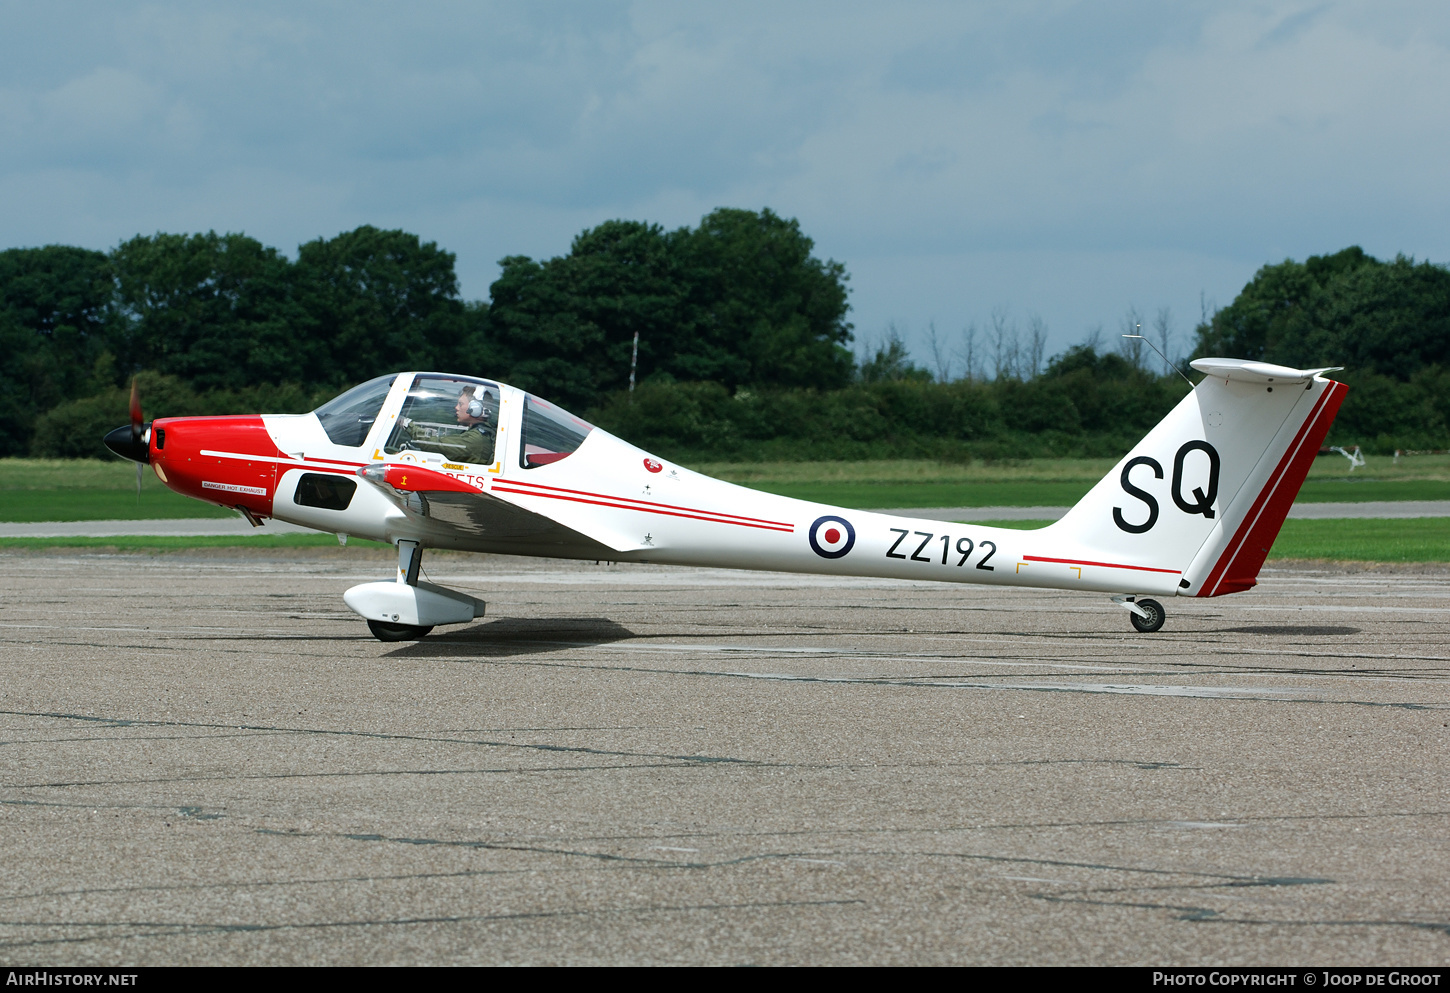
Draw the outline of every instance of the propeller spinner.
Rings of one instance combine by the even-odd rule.
[[[138,384],[133,378],[129,407],[130,422],[128,426],[119,427],[106,434],[102,442],[115,454],[138,464],[138,473],[140,465],[149,464],[149,443],[150,423],[143,423]]]

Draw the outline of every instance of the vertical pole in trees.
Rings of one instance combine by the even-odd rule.
[[[639,333],[636,329],[633,336],[631,360],[631,366],[629,378],[629,391],[632,401],[632,394],[635,388],[639,337]]]

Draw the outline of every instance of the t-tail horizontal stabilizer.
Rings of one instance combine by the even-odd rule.
[[[1178,572],[1180,595],[1215,596],[1250,589],[1348,390],[1343,384],[1322,377],[1332,369],[1297,370],[1267,363],[1208,357],[1190,363],[1206,377],[1142,441],[1061,520],[1050,527],[1075,558],[1125,561],[1145,570]]]

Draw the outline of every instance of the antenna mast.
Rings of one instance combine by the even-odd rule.
[[[1141,340],[1145,342],[1158,354],[1162,357],[1166,364],[1173,368],[1190,387],[1194,388],[1193,382],[1173,363],[1168,358],[1151,340],[1140,334],[1123,334],[1121,337]],[[1141,331],[1141,323],[1134,326]]]

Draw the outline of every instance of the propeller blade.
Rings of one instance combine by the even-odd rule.
[[[133,441],[140,441],[142,433],[142,410],[139,395],[138,378],[133,377],[130,397],[129,410],[131,431]]]
[[[141,493],[142,486],[143,468],[142,463],[138,462],[136,465],[136,487],[138,504]]]

